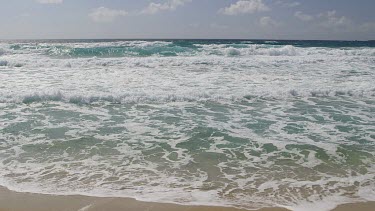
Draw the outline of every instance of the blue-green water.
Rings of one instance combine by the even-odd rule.
[[[58,194],[77,194],[103,196],[131,197],[148,201],[255,208],[270,206],[282,206],[298,210],[328,210],[339,204],[357,201],[375,201],[375,42],[312,41],[178,40],[30,40],[26,41],[1,41],[0,49],[0,184],[17,191]]]

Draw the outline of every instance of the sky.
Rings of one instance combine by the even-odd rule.
[[[184,39],[297,39],[352,40],[375,40],[375,0],[0,0],[0,39],[141,39]]]

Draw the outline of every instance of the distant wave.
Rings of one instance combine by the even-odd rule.
[[[375,56],[375,48],[335,48],[313,47],[308,48],[294,45],[282,45],[277,42],[264,42],[263,44],[245,43],[224,44],[218,43],[207,43],[171,42],[153,41],[155,42],[137,41],[128,41],[126,42],[94,43],[64,43],[66,44],[54,43],[33,44],[31,43],[15,44],[7,47],[11,53],[16,54],[30,53],[41,54],[57,58],[86,58],[99,57],[103,58],[114,57],[144,57],[157,56],[164,57],[213,55],[222,56],[243,56],[241,57],[258,55],[273,56],[297,56],[325,55],[346,56]],[[0,49],[0,55],[5,54],[5,50]]]

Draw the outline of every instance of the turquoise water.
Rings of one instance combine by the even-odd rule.
[[[73,194],[128,197],[149,201],[191,204],[232,206],[251,209],[269,206],[282,206],[297,210],[328,210],[339,204],[358,201],[374,201],[375,191],[375,47],[373,42],[303,41],[185,40],[56,40],[30,41],[1,41],[0,47],[0,184],[16,191],[66,195]]]

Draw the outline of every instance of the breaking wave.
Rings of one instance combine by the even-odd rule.
[[[0,56],[4,55],[6,53],[4,49],[0,48]]]
[[[185,102],[205,102],[209,101],[214,102],[227,102],[247,100],[262,99],[286,100],[290,99],[309,98],[311,97],[316,98],[337,97],[350,98],[371,98],[375,97],[375,89],[365,90],[314,90],[310,91],[304,90],[299,91],[293,89],[288,91],[276,91],[272,93],[268,92],[242,95],[233,95],[235,94],[224,95],[209,93],[189,93],[187,94],[161,93],[157,95],[153,95],[137,93],[130,93],[122,92],[119,94],[111,94],[107,93],[99,94],[88,94],[72,93],[60,91],[56,91],[38,92],[29,94],[9,95],[4,94],[0,95],[0,103],[31,103],[55,101],[78,104],[88,104],[100,102],[106,102],[118,104],[149,103]]]
[[[58,194],[73,194],[124,197],[129,196],[148,201],[201,205],[225,205],[251,209],[278,205],[297,211],[308,207],[312,210],[328,210],[339,204],[361,200],[374,200],[375,156],[374,108],[375,100],[374,43],[365,42],[291,41],[172,40],[160,41],[88,41],[33,41],[0,43],[0,170],[0,185],[19,191]]]
[[[155,41],[151,42],[145,41],[123,41],[121,42],[97,43],[67,43],[63,44],[57,43],[23,43],[11,45],[8,49],[13,54],[20,54],[29,53],[44,54],[51,57],[62,58],[89,58],[96,57],[105,58],[128,57],[147,57],[154,56],[165,57],[214,55],[219,56],[241,56],[241,57],[261,55],[266,56],[307,56],[324,54],[334,56],[375,56],[375,48],[345,48],[303,47],[296,45],[283,45],[273,42],[264,42],[263,44],[255,43],[243,43],[239,44],[227,43],[211,43],[209,44],[201,42],[194,43],[193,41],[172,41],[168,42]],[[6,52],[0,49],[0,56]]]

